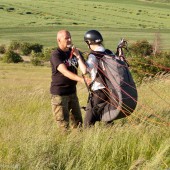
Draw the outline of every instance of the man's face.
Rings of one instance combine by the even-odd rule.
[[[71,37],[70,33],[66,32],[64,32],[60,38],[58,40],[59,45],[62,50],[68,50],[71,46],[72,42],[71,41]]]

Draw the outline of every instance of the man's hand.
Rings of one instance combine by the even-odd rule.
[[[80,59],[80,54],[78,49],[74,46],[72,46],[72,53],[77,57],[75,58]]]
[[[92,81],[91,78],[85,77],[84,75],[83,79],[84,77],[84,82],[89,86],[90,85]]]

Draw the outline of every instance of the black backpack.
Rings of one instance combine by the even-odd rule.
[[[108,49],[104,53],[100,52],[92,52],[96,57],[98,61],[98,72],[97,77],[106,88],[109,97],[109,101],[105,102],[104,106],[101,106],[101,120],[106,122],[111,121],[117,119],[123,118],[130,115],[135,109],[137,104],[137,100],[138,96],[136,86],[129,69],[129,64],[126,62],[125,57],[123,60],[123,56],[118,56],[113,54],[112,55]]]

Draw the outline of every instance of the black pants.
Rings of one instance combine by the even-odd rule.
[[[99,89],[101,90],[97,90],[92,93],[90,97],[89,95],[89,99],[86,109],[86,113],[84,121],[84,127],[87,127],[95,124],[96,121],[100,121],[101,119],[101,115],[104,108],[104,107],[107,103],[108,98],[105,92],[103,92],[107,89]]]

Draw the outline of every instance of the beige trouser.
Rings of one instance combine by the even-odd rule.
[[[53,114],[56,122],[57,122],[58,126],[64,128],[69,128],[69,123],[71,119],[71,128],[75,128],[82,125],[82,115],[80,109],[78,98],[75,92],[74,94],[73,94],[66,96],[52,95],[51,101]]]

